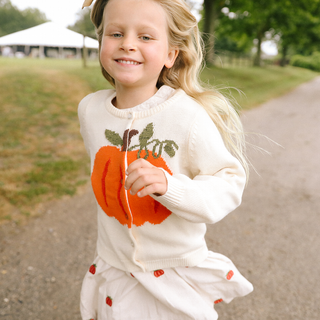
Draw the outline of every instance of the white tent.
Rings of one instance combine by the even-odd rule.
[[[63,48],[76,49],[79,51],[85,45],[86,48],[93,49],[98,49],[99,44],[97,40],[88,37],[84,37],[80,34],[63,27],[58,24],[52,22],[48,22],[22,31],[17,32],[1,37],[0,38],[0,46],[16,46],[14,47],[24,46],[25,50],[31,47],[39,47],[39,56],[43,56],[44,52],[44,47],[49,48],[59,48],[59,54],[61,55]]]

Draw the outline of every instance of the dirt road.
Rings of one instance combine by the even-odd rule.
[[[320,271],[320,231],[320,187],[320,76],[314,80],[299,87],[287,95],[280,97],[244,114],[243,119],[246,131],[264,134],[282,146],[281,148],[258,135],[249,133],[248,138],[250,142],[271,152],[271,156],[250,147],[249,156],[259,175],[252,171],[250,182],[244,195],[242,206],[219,223],[208,227],[207,241],[210,249],[228,256],[254,285],[255,291],[247,297],[234,300],[229,305],[221,303],[217,307],[221,319],[238,320],[318,320],[320,315],[320,291],[317,284]],[[46,215],[34,220],[25,227],[7,226],[0,229],[0,320],[40,320],[63,319],[68,320],[79,319],[79,293],[82,279],[93,257],[96,238],[95,204],[89,187],[86,192],[73,198],[49,204]]]

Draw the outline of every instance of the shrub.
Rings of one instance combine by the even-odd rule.
[[[295,55],[291,58],[290,63],[291,65],[299,67],[304,68],[310,69],[316,71],[320,71],[320,52],[315,52],[310,56]]]

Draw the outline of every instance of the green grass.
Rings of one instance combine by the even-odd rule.
[[[86,184],[89,179],[89,159],[85,151],[79,131],[77,112],[77,107],[80,100],[89,93],[111,87],[102,76],[98,62],[89,62],[86,69],[82,68],[82,61],[72,60],[66,60],[8,59],[0,58],[0,111],[1,115],[0,136],[0,221],[15,221],[24,220],[38,213],[39,204],[66,195],[74,195],[80,187]],[[315,77],[318,73],[294,67],[281,68],[277,67],[257,68],[227,68],[223,69],[214,67],[203,71],[202,80],[218,88],[235,87],[243,91],[246,96],[239,97],[237,90],[229,89],[244,109],[251,108],[276,96],[283,94],[298,85]],[[223,88],[224,93],[229,91]]]
[[[238,102],[243,109],[249,109],[278,96],[286,93],[294,88],[298,85],[312,79],[316,76],[320,74],[309,70],[288,66],[284,68],[273,66],[262,68],[253,67],[245,68],[216,68],[205,69],[202,74],[202,80],[218,88],[230,87],[235,88],[244,92],[240,96],[236,89],[222,89],[222,91],[228,94],[230,93]]]
[[[37,213],[36,208],[38,204],[65,195],[74,195],[79,187],[88,181],[88,160],[79,131],[77,112],[77,106],[80,100],[91,91],[90,86],[72,73],[78,66],[64,64],[58,61],[53,65],[45,61],[38,61],[39,65],[33,60],[16,60],[0,59],[0,109],[1,115],[0,138],[0,221],[6,219],[16,208],[21,213],[15,216],[19,220]]]

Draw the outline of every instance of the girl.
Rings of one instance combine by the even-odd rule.
[[[104,77],[114,86],[115,90],[103,90],[89,95],[82,100],[79,106],[80,127],[86,148],[91,158],[91,180],[98,207],[98,228],[97,255],[84,279],[81,295],[81,311],[83,319],[195,320],[218,319],[213,304],[223,301],[228,302],[238,296],[243,296],[252,291],[252,286],[239,272],[230,260],[222,255],[208,251],[205,240],[206,223],[216,223],[239,205],[246,180],[246,162],[243,153],[243,134],[240,121],[235,111],[220,93],[203,89],[198,80],[202,59],[200,38],[196,20],[183,0],[96,0],[91,15],[99,39],[100,63]],[[84,6],[90,5],[94,0],[85,1]]]

